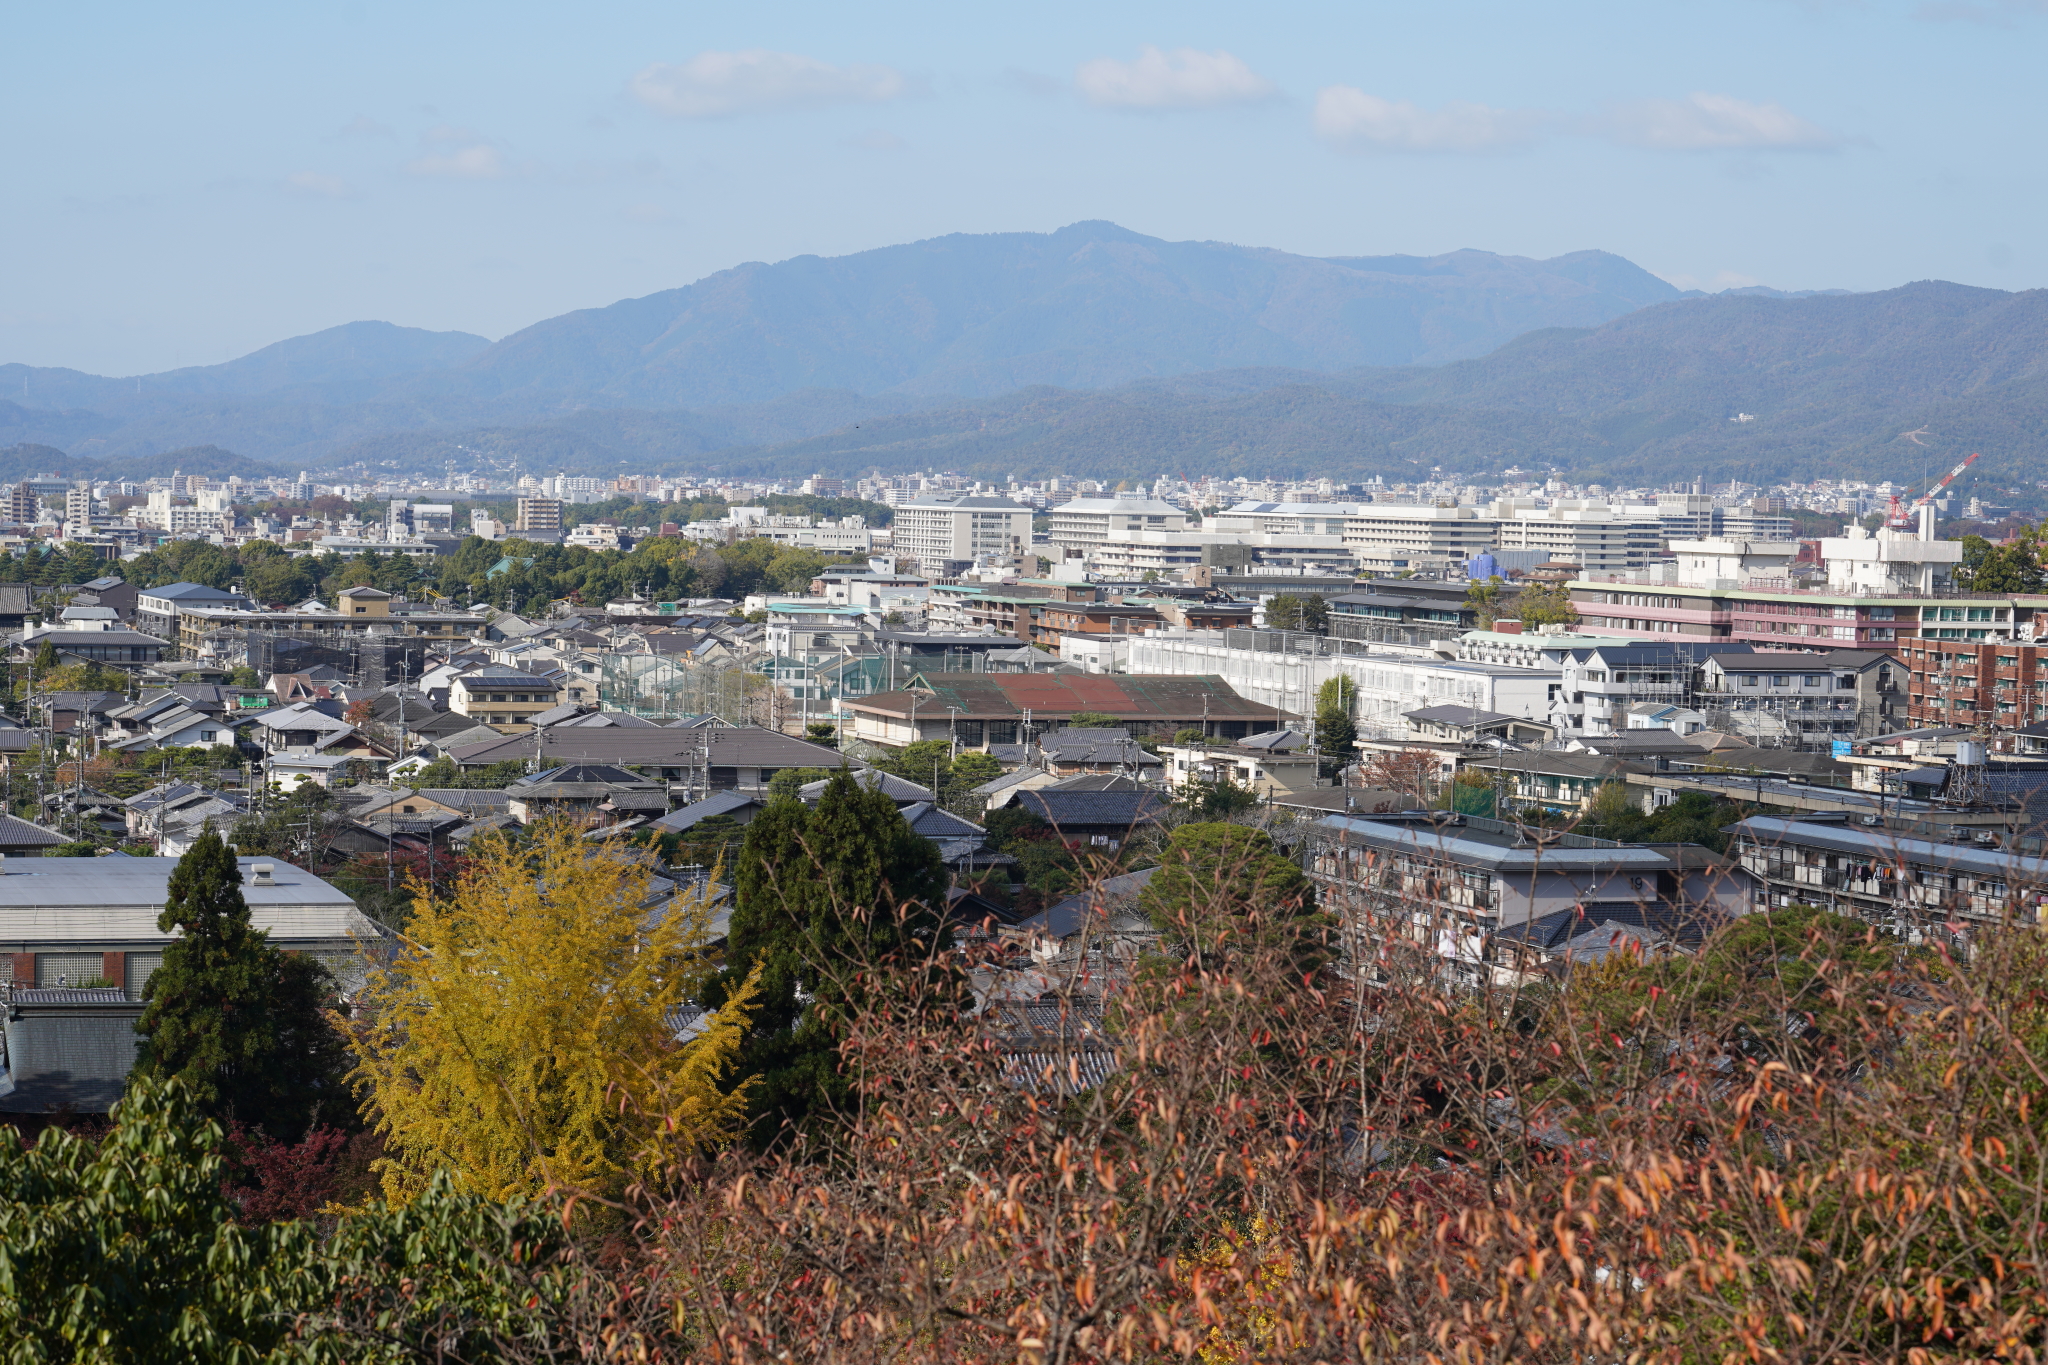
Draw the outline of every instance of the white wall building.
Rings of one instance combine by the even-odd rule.
[[[1410,733],[1402,717],[1409,711],[1440,704],[1463,705],[1533,720],[1547,720],[1561,674],[1558,669],[1509,666],[1347,647],[1347,652],[1336,652],[1340,643],[1302,636],[1284,636],[1290,642],[1310,641],[1314,654],[1239,647],[1226,642],[1226,632],[1158,632],[1130,638],[1128,671],[1133,674],[1220,675],[1243,697],[1306,717],[1314,713],[1319,688],[1333,676],[1349,676],[1357,690],[1355,718],[1362,735],[1397,739]],[[1272,641],[1273,636],[1260,631],[1254,638]]]
[[[926,494],[896,507],[892,545],[895,555],[917,559],[921,572],[933,576],[943,571],[946,562],[969,563],[987,557],[1017,561],[1032,544],[1031,510],[1004,495],[977,493]]]
[[[1050,542],[1068,552],[1082,554],[1106,540],[1149,532],[1186,530],[1188,516],[1182,509],[1156,498],[1128,495],[1110,497],[1078,498],[1048,510]]]
[[[1952,589],[1954,568],[1962,561],[1963,543],[1932,538],[1933,510],[1925,507],[1917,532],[1880,528],[1874,535],[1858,524],[1850,526],[1843,537],[1822,539],[1820,549],[1827,568],[1829,590],[1847,595],[1921,595]]]
[[[1547,508],[1515,508],[1499,522],[1499,545],[1506,550],[1543,551],[1551,561],[1579,565],[1588,573],[1640,570],[1661,547],[1664,529],[1658,518],[1617,510],[1604,503],[1560,501]]]

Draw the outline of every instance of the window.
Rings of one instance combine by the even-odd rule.
[[[1754,688],[1759,685],[1759,675],[1753,674],[1747,674],[1741,676],[1741,686]]]
[[[1823,675],[1802,675],[1802,686],[1808,688],[1818,688],[1823,686],[1825,680]]]
[[[218,732],[214,730],[202,730],[200,737],[202,743],[209,744],[213,744],[217,742],[218,736]]]
[[[1856,679],[1854,674],[1837,675],[1836,682],[1837,690],[1853,691],[1856,686]]]
[[[1792,684],[1790,675],[1771,675],[1771,681],[1770,685],[1775,688],[1788,687]]]

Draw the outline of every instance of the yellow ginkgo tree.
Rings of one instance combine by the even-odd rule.
[[[387,1198],[407,1201],[441,1170],[463,1190],[500,1199],[557,1187],[601,1191],[653,1172],[663,1164],[727,1141],[745,1112],[745,1088],[729,1078],[754,994],[751,980],[685,1041],[677,1041],[679,1021],[704,975],[710,905],[693,893],[650,907],[652,872],[638,849],[587,840],[569,823],[531,827],[521,840],[493,834],[478,840],[452,894],[440,899],[423,893],[393,957],[369,981],[353,1031],[357,1085],[388,1152],[381,1174]]]

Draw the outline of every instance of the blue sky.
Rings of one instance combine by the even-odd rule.
[[[1173,239],[1219,239],[1319,255],[1441,252],[1466,246],[1535,257],[1603,247],[1685,286],[1877,289],[1928,277],[2017,290],[2048,283],[2043,158],[2048,0],[1740,0],[1609,3],[1087,4],[611,4],[439,3],[12,6],[0,13],[6,212],[0,215],[0,359],[121,374],[216,362],[278,339],[363,317],[497,337],[548,315],[677,286],[741,261],[838,254],[957,231],[1045,230],[1090,218]]]

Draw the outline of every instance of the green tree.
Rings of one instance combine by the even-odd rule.
[[[58,667],[59,659],[54,643],[49,637],[45,636],[36,651],[34,658],[34,672],[40,679]]]
[[[1179,826],[1168,839],[1157,868],[1139,896],[1139,904],[1166,941],[1177,944],[1198,965],[1223,960],[1259,944],[1280,946],[1306,971],[1328,959],[1324,941],[1330,920],[1317,909],[1314,887],[1299,867],[1281,855],[1266,832],[1231,823],[1207,822]]]
[[[943,799],[947,809],[966,818],[978,820],[982,812],[982,798],[974,793],[974,788],[1001,777],[1004,771],[1002,763],[990,754],[977,750],[961,752],[954,760],[949,770]]]
[[[836,747],[838,738],[838,728],[833,722],[808,722],[805,727],[805,739],[813,743]]]
[[[768,792],[770,798],[798,798],[801,787],[828,777],[832,774],[826,768],[780,768],[769,781]]]
[[[943,793],[952,765],[952,743],[947,740],[920,740],[902,747],[874,765],[896,776],[933,790],[935,794]]]
[[[1501,576],[1494,575],[1485,580],[1475,580],[1468,584],[1466,595],[1467,604],[1476,612],[1476,623],[1479,629],[1490,630],[1501,613],[1500,608],[1505,585]]]
[[[1994,544],[1976,536],[1964,537],[1966,552],[1963,568],[1968,573],[1958,572],[1970,591],[2029,593],[2038,591],[2043,587],[2044,575],[2041,555],[2043,528],[2026,527],[2006,543]],[[1981,551],[1972,563],[1971,552],[1980,547]]]
[[[936,848],[908,827],[891,799],[856,782],[850,769],[840,769],[812,809],[790,798],[773,799],[749,825],[733,878],[735,904],[729,928],[726,970],[709,985],[704,1003],[716,1009],[752,972],[760,973],[753,1015],[735,1073],[756,1078],[748,1095],[751,1136],[758,1146],[773,1143],[789,1129],[841,1109],[850,1094],[850,1081],[838,1071],[837,1038],[863,1001],[862,971],[886,958],[936,954],[951,942],[943,924],[947,878]]]
[[[1328,629],[1328,608],[1326,600],[1319,594],[1281,594],[1269,600],[1265,613],[1265,623],[1271,629],[1322,634]]]
[[[1073,729],[1108,728],[1123,728],[1128,724],[1125,720],[1107,713],[1084,711],[1072,713],[1068,721],[1068,728]]]
[[[1357,733],[1353,715],[1356,703],[1356,684],[1348,675],[1339,674],[1327,680],[1318,690],[1316,729],[1319,750],[1327,757],[1348,758],[1355,753]]]
[[[1561,583],[1532,583],[1522,589],[1511,604],[1512,615],[1523,622],[1525,627],[1553,624],[1576,625],[1580,619],[1566,586]]]
[[[223,1121],[237,1121],[292,1142],[315,1122],[345,1122],[353,1112],[344,1078],[347,1068],[343,1041],[323,1016],[332,999],[332,983],[323,965],[307,955],[281,953],[252,924],[235,855],[216,832],[204,832],[173,870],[159,929],[179,932],[147,985],[134,1075],[180,1079],[201,1111]]]

